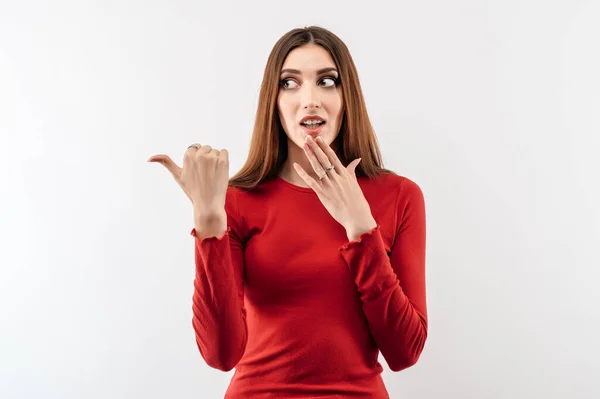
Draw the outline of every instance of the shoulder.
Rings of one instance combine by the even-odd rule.
[[[399,201],[403,199],[419,199],[423,197],[423,192],[420,186],[415,181],[408,177],[397,174],[381,173],[376,177],[371,179],[365,178],[360,178],[361,185],[373,190],[377,190],[380,194],[387,193],[393,194]]]
[[[398,201],[406,200],[419,201],[423,201],[424,194],[419,184],[418,184],[413,180],[405,176],[399,176],[398,183]]]
[[[406,176],[395,174],[382,174],[376,178],[379,187],[376,191],[383,197],[388,197],[387,205],[389,208],[388,216],[393,219],[395,224],[394,231],[397,232],[400,227],[410,221],[422,225],[425,218],[425,203],[423,191],[418,183],[414,180]]]
[[[426,217],[426,212],[424,194],[420,186],[413,180],[405,176],[398,176],[394,179],[398,187],[395,205],[395,233],[398,234],[401,230],[413,232],[411,234],[423,235],[425,231]]]
[[[396,200],[396,204],[395,208],[397,213],[397,216],[401,218],[405,215],[407,211],[414,211],[421,212],[424,208],[424,194],[419,184],[412,179],[401,175],[390,175],[385,178],[389,179],[389,185],[395,189]]]
[[[272,184],[262,183],[250,190],[233,186],[228,186],[226,196],[226,210],[241,219],[246,219],[252,217],[253,215],[262,213],[271,201],[273,194],[273,189]]]
[[[239,217],[240,213],[240,200],[239,198],[243,190],[232,186],[228,186],[226,191],[225,206],[226,212],[233,217]]]

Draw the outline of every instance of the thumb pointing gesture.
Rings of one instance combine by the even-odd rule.
[[[148,159],[148,162],[156,162],[162,164],[172,175],[176,181],[183,190],[191,202],[192,200],[189,194],[183,185],[181,179],[182,170],[168,155],[164,154],[160,154],[152,156]]]
[[[176,180],[180,179],[181,175],[182,168],[176,165],[172,159],[168,155],[164,154],[161,154],[152,156],[148,159],[148,162],[157,162],[161,164],[166,167]]]
[[[203,217],[212,217],[217,214],[221,218],[225,212],[226,193],[228,188],[229,172],[229,164],[228,151],[224,149],[214,149],[209,145],[194,144],[188,147],[184,155],[182,168],[176,165],[168,155],[162,154],[155,155],[149,158],[147,162],[157,162],[163,165],[172,175],[192,203],[197,214]]]

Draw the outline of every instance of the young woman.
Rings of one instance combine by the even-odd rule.
[[[380,351],[392,371],[399,371],[416,364],[427,338],[425,262],[426,228],[424,198],[418,184],[383,167],[377,141],[367,113],[355,65],[345,44],[328,30],[315,26],[288,31],[275,45],[267,61],[248,159],[238,174],[229,179],[228,151],[197,143],[187,148],[181,169],[166,155],[155,155],[149,159],[167,167],[194,205],[194,239],[196,271],[193,298],[193,326],[199,351],[209,366],[225,371],[236,368],[225,398],[300,397],[304,398],[347,397],[389,398],[380,373],[383,369],[377,358]]]

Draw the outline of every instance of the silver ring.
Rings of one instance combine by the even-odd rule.
[[[321,180],[327,176],[327,172],[333,169],[334,169],[334,165],[332,163],[330,166],[326,168],[325,173],[321,176],[318,178]]]
[[[188,150],[189,148],[193,148],[200,149],[195,145],[190,145],[189,147],[188,145]]]

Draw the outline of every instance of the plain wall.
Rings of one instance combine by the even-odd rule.
[[[165,168],[145,162],[152,153],[167,153],[180,164],[187,145],[196,142],[229,149],[232,176],[246,160],[265,61],[277,39],[290,29],[316,24],[331,30],[344,40],[353,55],[386,167],[417,182],[425,192],[428,224],[427,275],[429,338],[419,363],[402,373],[391,373],[381,356],[385,381],[392,398],[430,399],[599,398],[600,394],[598,283],[600,276],[600,160],[600,1],[505,1],[347,2],[97,1],[0,1],[0,398],[128,398],[222,398],[233,372],[225,373],[206,367],[196,347],[191,321],[194,267],[192,206]]]

